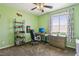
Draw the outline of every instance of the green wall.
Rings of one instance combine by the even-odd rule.
[[[27,11],[25,11],[17,7],[18,8],[11,7],[7,5],[3,4],[0,4],[0,49],[5,48],[11,46],[15,45],[14,44],[14,31],[13,33],[14,30],[13,25],[14,27],[14,23],[13,22],[16,17],[17,22],[18,21],[25,20],[25,26],[30,25],[32,29],[33,28],[37,33],[38,29],[38,24],[37,26],[38,22],[38,16],[32,14]],[[26,35],[26,42],[29,42],[31,40],[30,35],[31,34],[26,33],[25,37]],[[24,16],[20,17],[16,16],[16,14],[18,11],[19,10],[22,14]]]
[[[54,14],[62,12],[68,9],[73,7],[74,9],[74,20],[73,18],[74,24],[73,23],[74,29],[74,39],[71,40],[71,42],[69,41],[66,42],[66,46],[68,47],[75,48],[76,46],[75,42],[75,38],[79,38],[79,4],[74,5],[69,7],[64,8],[54,11],[53,11],[49,13],[47,13],[43,15],[39,16],[39,22],[38,20],[39,24],[39,27],[44,27],[46,30],[46,32],[49,32],[49,26],[50,16]]]

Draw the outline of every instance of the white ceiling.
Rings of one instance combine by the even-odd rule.
[[[38,15],[44,14],[48,12],[56,10],[62,8],[67,7],[74,4],[71,3],[45,3],[46,5],[53,6],[53,8],[52,9],[44,8],[44,12],[43,13],[40,11],[36,9],[32,11],[30,10],[35,7],[35,6],[37,6],[32,3],[12,3],[8,4],[8,5],[16,7],[19,7],[25,10],[27,10],[32,13]]]

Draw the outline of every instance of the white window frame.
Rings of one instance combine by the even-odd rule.
[[[55,16],[59,16],[60,17],[62,15],[69,15],[69,12],[63,12],[59,13],[56,14],[52,15],[51,14],[50,21],[49,28],[50,26],[49,30],[50,34],[54,36],[59,36],[59,34],[52,34],[51,31],[51,20],[52,16],[55,17]],[[60,33],[60,29],[59,27],[59,31]],[[60,28],[60,23],[59,25]],[[58,21],[60,22],[60,20]],[[66,35],[65,34],[65,36],[66,36]]]

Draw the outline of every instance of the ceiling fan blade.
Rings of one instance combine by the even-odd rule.
[[[44,5],[44,7],[52,9],[53,7],[54,6],[50,6]]]
[[[37,8],[38,7],[35,7],[30,10],[33,10]]]
[[[44,12],[44,10],[40,10],[43,12]]]
[[[32,3],[36,5],[38,4],[36,3]]]

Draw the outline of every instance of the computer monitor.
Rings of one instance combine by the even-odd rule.
[[[39,32],[44,33],[45,31],[45,29],[43,28],[39,28]]]

